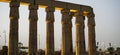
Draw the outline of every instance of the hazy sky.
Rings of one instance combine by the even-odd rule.
[[[119,25],[120,19],[120,5],[119,7],[120,3],[120,0],[61,0],[59,1],[64,1],[74,3],[86,5],[93,7],[95,15],[96,25],[96,41],[99,42],[100,42],[100,48],[104,48],[108,47],[108,43],[112,42],[112,46],[117,47],[119,46],[120,48],[120,23]],[[19,9],[20,9],[20,13],[19,26],[19,42],[21,42],[26,46],[28,46],[28,41],[29,23],[28,19],[29,13],[28,7],[26,6],[21,5]],[[7,43],[8,45],[9,29],[9,7],[8,3],[4,3],[0,2],[0,18],[1,16],[0,21],[0,36],[1,34],[0,41],[0,49],[3,44],[4,46],[4,39],[5,41],[4,36],[5,36],[3,32],[5,29],[6,31]],[[39,18],[38,23],[38,40],[40,39],[40,41],[38,41],[38,46],[39,45],[41,45],[37,47],[40,48],[44,49],[45,47],[46,27],[45,20],[46,14],[44,8],[39,8],[38,13]],[[56,10],[58,11],[55,11],[55,46],[56,50],[59,50],[61,47],[61,34],[62,36],[61,31],[61,16],[60,11]],[[75,17],[73,20],[73,42],[75,48],[75,36],[76,38],[75,31]],[[86,40],[86,47],[88,42],[87,40],[88,36],[87,29],[87,24],[86,24],[85,32]],[[87,23],[87,18],[86,17],[85,24],[86,22]]]

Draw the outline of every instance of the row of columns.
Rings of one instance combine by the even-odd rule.
[[[71,13],[70,10],[71,9],[65,8],[62,11],[61,9],[62,19],[61,21],[62,25],[62,42],[61,55],[72,55],[73,51],[72,46],[72,21],[71,21],[73,16],[77,17],[76,18],[76,24],[75,22],[76,26],[76,55],[85,55],[86,51],[85,44],[84,27],[84,21],[85,17],[83,15],[82,11],[80,10],[79,9],[77,13]],[[8,55],[18,55],[18,37],[19,35],[18,36],[19,30],[18,32],[19,26],[18,28],[19,24],[19,5],[20,5],[19,1],[14,1],[14,0],[10,2],[10,29],[9,44]],[[28,55],[37,55],[37,28],[38,14],[37,16],[38,5],[34,3],[36,1],[32,1],[34,2],[30,3],[29,8],[29,12],[30,10],[29,15],[29,48],[28,52],[29,51]],[[55,8],[51,6],[48,6],[46,9],[46,51],[45,55],[55,55],[54,52],[54,14]],[[88,37],[89,42],[88,55],[96,55],[95,35],[95,24],[94,15],[93,13],[89,13],[87,17],[88,17],[88,35],[89,39]]]

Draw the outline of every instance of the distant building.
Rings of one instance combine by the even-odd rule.
[[[45,51],[41,49],[38,50],[38,55],[45,55]]]
[[[113,55],[120,55],[120,47],[118,48],[117,49],[114,53]]]
[[[0,55],[2,55],[2,50],[0,50]]]
[[[27,55],[28,53],[28,47],[21,46],[20,48],[19,46],[19,55]]]
[[[0,49],[0,55],[7,55],[8,51],[8,47],[7,46],[3,46],[2,49],[1,51]]]

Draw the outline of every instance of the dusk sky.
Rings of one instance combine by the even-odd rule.
[[[120,0],[58,0],[61,1],[73,3],[79,4],[86,5],[93,7],[95,15],[96,27],[96,42],[100,42],[99,47],[103,49],[108,47],[109,43],[112,43],[112,46],[115,47],[120,47]],[[24,46],[28,46],[28,42],[29,28],[29,19],[28,21],[29,12],[28,7],[24,5],[21,5],[19,8],[20,12],[19,25],[19,42],[22,42]],[[3,31],[6,30],[7,45],[8,45],[9,31],[9,22],[10,24],[9,17],[9,4],[7,3],[0,2],[0,18],[1,16],[0,21],[0,50],[2,45],[5,45],[5,40],[4,42],[5,38],[4,40],[5,35],[4,35]],[[46,35],[46,24],[45,20],[46,16],[45,9],[43,8],[39,8],[38,13],[39,18],[38,23],[38,48],[45,49]],[[55,48],[56,50],[60,50],[61,46],[62,29],[61,26],[61,14],[59,10],[56,10],[54,14],[55,14]],[[75,49],[75,40],[76,42],[75,37],[76,39],[75,31],[76,33],[75,24],[75,16],[72,21],[73,21],[73,30],[72,28],[73,34],[73,45]],[[88,29],[87,24],[87,17],[85,20],[85,31],[86,45],[87,48],[88,39],[87,41],[88,36],[87,29]]]

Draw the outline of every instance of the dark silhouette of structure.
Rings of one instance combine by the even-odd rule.
[[[54,24],[55,20],[54,15],[55,10],[60,10],[62,15],[61,23],[62,25],[62,40],[61,55],[71,55],[72,53],[72,20],[71,22],[73,15],[76,19],[75,23],[76,27],[76,55],[84,55],[86,54],[85,41],[85,37],[84,33],[85,23],[84,25],[85,15],[88,19],[88,42],[89,40],[88,47],[88,55],[96,55],[96,44],[95,27],[95,14],[94,16],[93,8],[89,6],[84,5],[76,4],[65,2],[58,1],[54,0],[0,0],[0,2],[9,2],[10,8],[10,16],[9,14],[10,20],[10,27],[9,38],[9,42],[8,55],[18,55],[19,53],[18,43],[19,33],[19,8],[21,4],[28,4],[29,12],[29,38],[28,55],[37,55],[37,27],[38,15],[37,11],[40,7],[38,6],[41,6],[45,8],[46,14],[46,46],[45,55],[55,55],[54,50]]]

